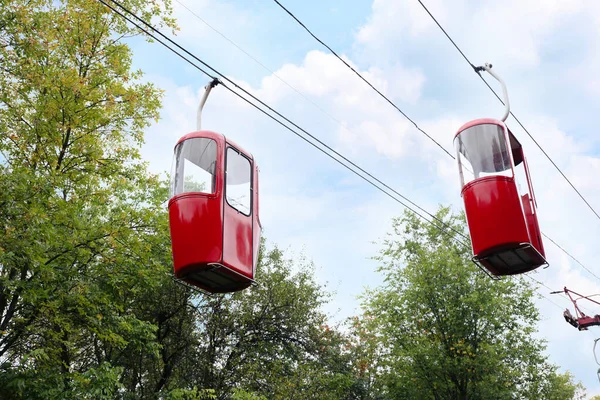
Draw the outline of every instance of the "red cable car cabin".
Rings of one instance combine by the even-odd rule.
[[[169,215],[175,276],[183,281],[212,293],[224,293],[238,291],[249,287],[253,282],[258,256],[261,228],[258,213],[258,169],[252,156],[220,134],[209,131],[199,131],[188,134],[181,138],[175,147],[171,186],[172,196],[169,202]]]
[[[456,148],[463,197],[466,215],[470,232],[475,262],[484,266],[493,276],[512,275],[526,272],[547,264],[537,219],[536,204],[525,157],[521,145],[503,122],[493,119],[480,119],[469,122],[460,128],[454,139]]]

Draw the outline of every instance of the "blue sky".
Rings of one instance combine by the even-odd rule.
[[[451,158],[426,138],[300,28],[274,2],[267,0],[178,0],[303,94],[303,98],[177,3],[173,3],[181,30],[174,39],[271,105],[405,195],[432,212],[440,203],[462,209],[456,166]],[[507,83],[513,111],[595,208],[600,211],[600,139],[594,122],[600,110],[600,5],[569,0],[452,1],[428,0],[426,4],[475,64],[490,62]],[[203,114],[203,127],[224,133],[254,154],[261,170],[261,218],[267,239],[297,253],[304,252],[317,265],[317,279],[336,292],[328,311],[336,321],[359,312],[357,298],[366,285],[374,286],[381,282],[371,258],[379,247],[370,243],[383,237],[390,227],[391,218],[402,214],[403,208],[233,96],[219,86],[213,91]],[[451,152],[453,135],[462,124],[474,118],[501,116],[502,107],[434,24],[416,0],[303,0],[282,0],[284,5],[380,88],[414,120]],[[207,78],[159,45],[133,40],[135,66],[144,69],[146,78],[166,91],[161,120],[147,131],[143,155],[155,172],[169,170],[173,145],[179,137],[195,128],[195,111]],[[524,146],[534,180],[541,229],[598,275],[600,223],[511,117],[507,123]],[[538,303],[543,316],[538,335],[547,339],[550,358],[585,384],[589,394],[600,394],[592,348],[597,331],[579,332],[564,321],[562,311],[570,303],[557,295],[550,297],[558,306],[541,297]],[[548,242],[544,243],[551,267],[534,275],[555,291],[565,286],[585,294],[600,292],[600,282]],[[539,291],[550,298],[547,288]],[[590,312],[600,312],[590,305]]]

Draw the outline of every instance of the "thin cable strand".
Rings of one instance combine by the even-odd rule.
[[[511,110],[510,114],[526,133],[565,180],[600,221],[600,215],[591,205],[587,200],[558,166],[521,122]],[[503,105],[505,104],[496,92],[483,77],[473,64],[442,26],[421,0],[417,0],[456,49],[470,66],[471,66],[481,79]]]
[[[257,64],[295,92],[300,96],[342,127],[344,129],[348,132],[356,135],[357,134],[353,131],[336,117],[332,115],[320,106],[314,101],[309,98],[303,93],[278,75],[277,73],[265,65],[255,57],[249,53],[231,39],[214,27],[179,0],[174,0],[183,7],[190,13],[212,30],[223,38],[252,60]]]
[[[549,240],[558,248],[583,268],[590,274],[596,278],[600,280],[600,278],[577,259],[568,252],[552,239],[542,232],[542,235]]]
[[[415,214],[442,232],[448,234],[445,228],[467,239],[469,238],[442,221],[391,188],[390,190],[417,207],[441,224],[444,228],[442,228],[406,204],[360,173],[350,167],[300,134],[296,131],[253,103],[243,96],[233,90],[225,84],[220,82],[223,87],[255,108],[317,149],[353,173]],[[108,4],[103,0],[97,0],[129,22],[150,37],[155,40],[199,70],[211,78],[216,79],[213,75],[195,64],[183,55],[149,32],[120,12]],[[144,24],[160,34],[157,30],[114,0],[109,0],[118,5],[130,15],[143,22]],[[449,236],[464,246],[469,246],[469,244],[459,240],[453,235]],[[333,150],[335,154],[345,158]],[[200,61],[211,69],[213,69],[205,63]],[[307,135],[314,138],[311,134]],[[316,141],[322,144],[318,139]],[[327,148],[329,146],[323,144]],[[233,83],[238,89],[238,86]],[[373,176],[367,173],[366,175]],[[374,180],[378,181],[375,177]],[[271,109],[271,111],[277,112]]]
[[[385,183],[319,139],[249,92],[220,72],[165,35],[150,24],[130,11],[116,0],[109,0],[117,5],[128,14],[136,19],[169,42],[197,61],[242,92],[299,130],[332,153],[363,173],[401,198],[426,214],[431,218],[446,227],[444,222],[434,215]],[[448,228],[467,240],[471,240],[463,233],[458,231],[451,227]],[[140,29],[143,30],[140,26],[136,24],[123,15],[118,13]],[[102,3],[116,12],[116,10],[108,5],[104,0],[98,0]],[[214,80],[215,77],[201,69],[199,69]],[[248,102],[260,110],[264,111],[244,98],[244,100]],[[330,154],[324,151],[323,152],[334,159],[337,159]],[[243,97],[236,93],[238,96]],[[150,33],[144,30],[148,34]],[[221,82],[222,85],[226,86]]]
[[[288,14],[307,32],[317,41],[326,48],[338,59],[343,63],[362,80],[383,98],[387,102],[399,112],[409,121],[413,124],[416,129],[422,133],[439,147],[452,158],[455,159],[455,156],[451,153],[431,136],[417,125],[417,123],[413,120],[393,102],[379,90],[375,86],[340,56],[330,47],[320,39],[308,28],[292,13],[277,0],[273,1]]]
[[[319,38],[301,21],[291,12],[277,0],[273,1],[291,17],[307,32],[319,43],[326,48],[356,74],[360,78],[364,81],[381,96],[383,97],[422,132],[435,142],[429,135],[420,129],[416,123],[386,97],[349,64],[344,60],[329,46]],[[504,102],[479,72],[477,68],[468,58],[460,48],[422,2],[421,0],[417,0],[434,21],[469,65],[470,65],[480,78],[504,106]],[[559,172],[563,177],[571,186],[594,213],[600,218],[600,217],[592,207],[549,156],[537,141],[533,137],[516,116],[511,112],[512,116],[522,128],[530,137]],[[588,272],[600,281],[600,278],[572,256],[552,239],[542,232],[542,234],[546,237],[568,256],[572,258]],[[444,149],[449,156],[455,159],[453,155],[447,151],[437,142],[435,143]]]
[[[552,289],[542,282],[534,278],[530,275],[525,274],[524,276],[531,280],[531,281],[535,282],[544,287],[550,290],[552,290]],[[543,295],[542,293],[538,292],[538,294],[562,310],[565,308],[561,306],[549,298]],[[570,300],[565,296],[561,297],[563,298],[570,302]]]

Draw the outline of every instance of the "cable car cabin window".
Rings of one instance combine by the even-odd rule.
[[[475,179],[490,176],[513,176],[508,149],[503,128],[494,124],[482,124],[473,126],[461,132],[456,138],[455,143],[458,155],[461,180],[462,186]]]
[[[245,215],[250,215],[251,205],[251,164],[249,159],[242,155],[232,148],[228,146],[226,157],[226,188],[225,193],[228,204],[238,211]]]
[[[213,139],[203,138],[190,138],[176,145],[171,176],[171,196],[187,192],[215,193],[215,172],[217,156],[217,144]]]
[[[525,168],[525,162],[523,162],[524,159],[521,146],[518,148],[513,150],[513,158],[515,161],[515,180],[518,192],[523,202],[523,206],[525,211],[530,214],[535,214],[535,208],[533,204],[533,195],[530,190],[529,182]]]
[[[523,196],[524,195],[529,194],[528,180],[526,174],[524,164],[523,162],[516,163],[515,160],[516,165],[515,166],[515,180],[517,187],[519,195]],[[513,158],[517,161],[517,156]],[[520,160],[522,160],[522,156],[521,158]],[[520,148],[519,151],[520,154]]]

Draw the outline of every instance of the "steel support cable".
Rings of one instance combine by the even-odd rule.
[[[400,200],[373,182],[363,175],[354,170],[329,153],[312,142],[287,125],[253,103],[221,82],[226,89],[258,110],[314,147],[370,184],[374,187],[394,200],[430,224],[443,233],[449,233]],[[211,74],[195,64],[186,57],[177,51],[124,15],[114,8],[109,5],[103,0],[99,0],[100,2],[135,26],[184,60],[211,78],[216,79]],[[115,0],[109,0],[117,4],[129,14],[133,16],[155,31],[153,27],[123,7]],[[452,235],[450,237],[458,243],[464,246],[468,247],[470,244],[459,239]],[[445,228],[450,228],[454,233],[458,233],[466,239],[468,239],[466,236],[439,220]],[[547,300],[556,306],[562,309],[557,303],[542,295]],[[528,278],[541,284],[542,283],[527,275]]]
[[[349,129],[336,118],[327,112],[293,86],[277,75],[274,71],[267,67],[257,59],[246,51],[233,41],[202,18],[196,13],[179,0],[174,0],[195,17],[234,46],[272,75],[289,87],[306,100],[308,101],[341,126],[347,130]],[[296,17],[280,3],[276,0],[273,0],[283,9],[307,31],[316,40],[330,51],[333,55],[338,56],[336,52],[318,38]],[[541,233],[558,248],[580,265],[589,273],[600,280],[600,278],[569,253],[565,249],[544,233]],[[474,70],[478,68],[470,62],[466,56],[453,40],[448,35],[448,37],[466,61],[471,65]],[[492,91],[493,90],[481,75],[482,74],[478,74]],[[341,60],[358,75],[360,75],[342,59]],[[499,100],[504,103],[494,91]],[[446,33],[444,29],[440,26],[444,33]]]
[[[372,88],[374,90],[396,108],[411,122],[422,132],[435,142],[440,147],[445,150],[439,143],[434,140],[426,133],[419,128],[417,124],[398,108],[349,64],[344,60],[329,46],[319,38],[301,21],[291,12],[277,0],[273,0],[277,4],[320,44],[326,48]],[[504,106],[504,102],[500,97],[479,72],[479,68],[473,64],[422,2],[421,0],[417,0],[435,22],[465,60],[473,69],[477,73],[480,78],[493,93]],[[582,199],[591,210],[595,213],[598,218],[600,217],[587,201],[575,187],[566,176],[554,162],[540,145],[512,112],[509,112],[513,117],[560,173],[563,177]],[[554,244],[562,251],[574,260],[599,281],[600,278],[571,255],[561,246],[542,232],[542,234]],[[456,158],[446,150],[446,153],[454,159]]]
[[[217,70],[171,39],[155,28],[149,23],[139,17],[122,5],[116,0],[108,0],[120,7],[125,12],[139,21],[154,32],[204,66],[242,92],[297,129],[328,150],[329,152],[323,150],[305,138],[303,139],[318,149],[368,182],[375,186],[375,185],[363,176],[350,168],[336,158],[338,157],[346,162],[359,171],[404,200],[420,210],[431,218],[467,240],[470,240],[468,236],[450,226],[434,215],[385,183],[316,137],[246,90]],[[280,124],[300,137],[302,136],[285,124],[273,117],[264,110],[227,86],[221,81],[220,83],[227,89],[273,119]],[[127,20],[141,30],[156,40],[156,37],[106,3],[106,0],[97,0]],[[210,73],[192,63],[181,55],[176,53],[208,76],[213,79],[217,78]],[[171,48],[161,41],[161,44],[173,51]],[[409,209],[413,210],[405,204],[400,203]],[[335,158],[331,153],[335,154]]]
[[[510,114],[520,126],[527,134],[565,180],[600,221],[600,215],[590,204],[581,193],[568,178],[537,141],[516,116],[511,111]],[[500,97],[496,92],[483,77],[474,65],[447,32],[429,10],[421,0],[417,0],[427,13],[440,29],[469,65],[470,65],[480,78],[492,92],[500,102],[504,105],[504,103]]]
[[[412,123],[417,130],[423,134],[433,142],[452,158],[455,159],[455,156],[451,153],[431,136],[421,128],[419,127],[417,123],[413,120],[392,101],[386,96],[353,67],[340,56],[329,46],[320,39],[291,12],[277,0],[273,1],[289,15],[307,32],[318,42],[327,49],[348,68],[383,98],[388,103],[404,116],[408,121]]]
[[[318,146],[296,131],[229,87],[222,82],[220,82],[225,88],[288,130],[350,171],[424,220],[432,225],[441,232],[448,233],[444,228],[448,228],[453,232],[468,240],[469,238],[462,233],[456,230],[398,192],[379,180],[315,137],[245,90],[203,61],[167,37],[151,25],[124,7],[118,2],[114,0],[110,0],[121,8],[127,13],[135,18],[173,44],[184,51],[192,57],[217,74],[279,116],[296,127],[314,140],[382,185],[427,214],[435,220],[442,224],[442,228],[379,186],[363,175],[354,170],[333,155]],[[212,79],[217,78],[208,72],[195,64],[183,55],[165,43],[133,21],[109,5],[103,0],[98,0],[103,4],[167,48]],[[453,235],[450,237],[464,246],[469,246],[469,243],[459,240]]]
[[[443,228],[445,228],[453,232],[450,237],[455,240],[460,244],[468,246],[469,244],[456,238],[453,234],[457,234],[468,240],[469,238],[461,232],[455,229],[404,196],[377,179],[370,174],[347,159],[339,153],[293,123],[286,118],[230,80],[161,33],[149,24],[121,5],[118,1],[112,0],[106,0],[116,4],[128,14],[132,16],[184,51],[210,69],[214,71],[237,88],[241,90],[270,110],[296,127],[324,147],[364,173],[364,175],[356,171],[329,152],[319,146],[257,105],[229,87],[225,83],[220,82],[221,85],[232,93],[252,106],[285,128],[353,173],[421,218],[443,233],[450,233]],[[101,3],[139,29],[147,35],[161,44],[187,62],[211,78],[215,79],[217,78],[199,66],[157,37],[126,16],[110,5],[104,0],[97,0]],[[368,178],[369,177],[380,183],[398,196],[415,206],[441,224],[442,228]]]
[[[549,240],[557,247],[578,264],[583,268],[590,274],[594,276],[596,278],[600,280],[600,278],[577,259],[568,252],[552,239],[542,232],[542,235]]]
[[[558,308],[562,310],[564,310],[564,307],[561,306],[549,298],[541,294],[540,294],[544,299],[548,301],[554,305]]]
[[[524,275],[529,279],[544,287],[552,292],[552,288],[551,288],[547,285],[528,274]],[[561,294],[561,298],[567,301],[571,304],[571,302],[568,297],[563,294],[565,293]],[[539,294],[543,296],[541,293]]]
[[[544,287],[550,290],[552,290],[552,289],[542,282],[534,278],[530,275],[525,274],[524,276],[531,280],[531,281],[535,282]],[[538,294],[548,301],[555,305],[557,307],[563,310],[564,308],[549,298],[538,292]],[[563,295],[563,297],[560,297],[570,302],[570,300]]]
[[[236,43],[205,20],[179,0],[174,0],[200,21],[231,44],[261,67],[295,92],[300,96],[319,110],[347,131],[353,134],[356,134],[337,118],[328,112],[314,101],[309,98],[303,93],[278,75],[277,73],[265,65],[255,57],[249,53]]]

